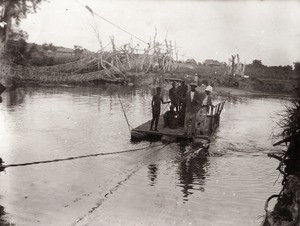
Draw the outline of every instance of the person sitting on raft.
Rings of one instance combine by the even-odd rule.
[[[153,130],[153,125],[155,122],[155,126],[154,131],[158,131],[157,128],[160,114],[161,108],[161,103],[166,104],[170,103],[170,101],[164,102],[162,97],[161,94],[161,88],[159,87],[157,87],[156,90],[157,93],[153,96],[151,104],[152,108],[152,118],[150,130]]]
[[[172,105],[170,106],[170,110],[165,113],[163,117],[164,117],[164,127],[167,127],[172,128],[172,129],[177,127],[176,120],[178,116],[176,111],[174,111],[175,107],[176,106]]]
[[[176,82],[174,80],[172,83],[172,87],[169,91],[169,97],[171,101],[171,104],[175,107],[177,112],[179,111],[179,106],[178,108],[179,100],[177,94]]]

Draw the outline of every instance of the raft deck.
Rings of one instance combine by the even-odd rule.
[[[167,127],[164,127],[164,120],[162,115],[160,115],[159,121],[157,129],[159,130],[157,131],[152,131],[150,130],[151,120],[148,121],[135,128],[131,131],[136,132],[137,132],[145,134],[147,136],[166,136],[178,139],[189,139],[193,137],[185,135],[184,127],[177,127],[176,129],[172,129]],[[203,139],[209,139],[209,136],[204,135],[200,137]]]
[[[195,134],[194,136],[186,135],[183,127],[177,127],[176,129],[172,129],[164,126],[164,120],[162,115],[160,115],[158,126],[158,131],[154,131],[150,130],[151,120],[147,121],[136,128],[132,129],[131,134],[131,139],[140,139],[149,137],[150,138],[154,136],[159,137],[165,137],[174,139],[178,140],[183,139],[188,140],[192,139],[195,142],[201,142],[204,140],[210,141],[211,137],[219,126],[220,116],[224,106],[225,102],[222,102],[214,106],[210,106],[206,114],[201,114],[202,119],[196,122]],[[189,131],[191,129],[189,126]],[[205,118],[202,117],[205,116]]]

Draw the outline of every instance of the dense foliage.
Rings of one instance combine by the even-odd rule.
[[[1,11],[0,20],[5,22],[6,24],[4,27],[0,26],[0,41],[4,43],[5,43],[9,40],[14,38],[15,34],[15,32],[12,28],[13,23],[17,24],[18,26],[22,18],[26,18],[27,13],[32,13],[36,12],[37,6],[43,1],[41,0],[0,0]]]
[[[45,43],[40,45],[33,43],[27,43],[24,37],[16,40],[7,40],[6,47],[3,53],[6,59],[8,59],[14,63],[21,65],[34,66],[49,66],[66,63],[78,60],[88,55],[89,51],[79,46],[74,46],[74,49],[70,49],[56,46],[51,43]]]

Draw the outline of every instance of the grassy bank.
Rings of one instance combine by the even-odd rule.
[[[265,208],[266,212],[266,218],[263,226],[288,225],[300,225],[300,105],[299,92],[298,94],[295,98],[291,107],[287,107],[286,114],[282,119],[282,120],[279,124],[282,128],[282,135],[281,133],[282,140],[276,143],[275,145],[282,145],[284,150],[282,153],[276,154],[270,154],[269,156],[279,160],[279,164],[278,169],[282,176],[282,189],[280,193],[271,196],[266,202]],[[273,211],[268,210],[268,203],[272,198],[277,198],[277,201]]]

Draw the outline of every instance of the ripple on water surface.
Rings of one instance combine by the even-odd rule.
[[[279,183],[272,186],[278,175],[276,171],[277,161],[268,158],[266,154],[273,151],[270,135],[279,118],[277,113],[284,109],[282,101],[269,98],[239,98],[228,99],[221,117],[220,127],[210,148],[210,156],[188,161],[181,155],[185,150],[184,145],[172,144],[162,149],[158,147],[141,151],[54,163],[7,169],[5,173],[0,173],[0,198],[2,207],[0,213],[8,222],[20,225],[69,225],[73,223],[95,225],[132,225],[136,224],[151,225],[258,225],[262,219],[264,202],[270,195],[280,190]],[[116,90],[120,92],[121,98],[129,120],[133,127],[137,126],[150,118],[151,91],[113,85],[96,87],[72,88],[35,88],[19,89],[14,93],[6,92],[2,94],[3,102],[0,106],[0,135],[4,138],[0,145],[0,153],[7,163],[21,163],[97,153],[113,152],[147,146],[148,142],[130,143],[128,128],[122,112]],[[215,102],[226,99],[220,96]]]

